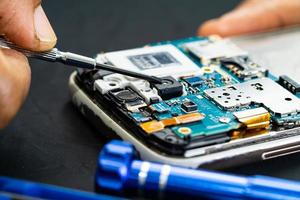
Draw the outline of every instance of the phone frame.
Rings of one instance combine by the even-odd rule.
[[[300,127],[281,131],[273,131],[267,134],[271,138],[275,140],[262,142],[250,145],[238,146],[234,147],[234,141],[222,144],[213,145],[214,149],[219,150],[214,152],[202,154],[203,148],[199,148],[192,152],[191,153],[190,157],[175,157],[162,154],[147,146],[141,141],[138,139],[121,125],[122,123],[116,119],[105,110],[101,104],[96,103],[81,86],[77,82],[76,78],[77,72],[73,72],[70,77],[69,81],[69,85],[72,101],[79,110],[95,127],[99,127],[99,124],[103,125],[110,130],[108,134],[114,134],[124,140],[128,141],[133,144],[139,153],[141,158],[142,159],[150,161],[176,165],[194,168],[205,167],[212,169],[220,169],[247,163],[260,160],[264,160],[287,155],[298,152],[300,151]],[[233,148],[228,148],[228,143],[233,144]],[[286,138],[281,138],[282,136],[286,136]],[[263,137],[261,136],[253,136],[256,137]]]

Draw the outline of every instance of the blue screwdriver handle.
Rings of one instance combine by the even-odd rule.
[[[124,142],[115,140],[105,145],[99,156],[96,178],[96,187],[101,190],[106,190],[118,192],[123,191],[123,192],[132,191],[139,193],[150,194],[153,198],[153,194],[162,195],[169,198],[178,197],[204,197],[214,199],[252,199],[281,200],[300,199],[300,182],[262,176],[240,176],[204,170],[198,170],[143,161],[137,159],[137,153],[131,144]]]

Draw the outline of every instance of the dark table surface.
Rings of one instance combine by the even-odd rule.
[[[22,109],[12,123],[0,133],[0,175],[9,176],[28,180],[93,191],[93,178],[98,154],[105,141],[98,132],[85,120],[71,103],[67,84],[69,75],[74,70],[58,64],[44,63],[40,61],[32,61],[32,82],[30,94]],[[108,1],[92,0],[86,1],[78,0],[50,1],[43,1],[43,5],[58,36],[58,47],[65,50],[72,51],[92,56],[101,51],[106,51],[137,47],[152,42],[182,38],[194,35],[197,27],[200,23],[210,18],[215,17],[234,7],[240,1],[234,0],[225,1],[215,0],[206,1],[198,0],[183,1],[179,0],[149,1],[136,0],[126,1],[112,0]],[[235,173],[246,174],[261,174],[300,180],[300,162],[299,153],[282,158],[250,164],[225,170]]]

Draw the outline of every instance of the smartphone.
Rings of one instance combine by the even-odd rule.
[[[85,70],[79,69],[70,75],[69,86],[73,103],[87,119],[105,135],[109,137],[118,137],[131,143],[136,147],[141,158],[150,161],[184,166],[193,168],[204,167],[215,169],[219,169],[255,161],[270,159],[298,152],[300,148],[300,86],[297,81],[299,75],[292,73],[298,70],[295,65],[300,46],[300,31],[296,28],[263,34],[223,39],[217,36],[203,37],[193,37],[172,41],[166,41],[151,44],[138,48],[102,53],[96,56],[97,61],[117,67],[159,77],[164,81],[160,84],[154,83],[102,70]],[[286,72],[281,74],[277,72]]]

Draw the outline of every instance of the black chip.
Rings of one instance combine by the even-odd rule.
[[[181,108],[186,112],[192,112],[197,111],[198,107],[197,106],[193,101],[186,101],[182,103]]]
[[[105,70],[101,70],[103,69],[99,70],[93,75],[93,78],[94,80],[101,79],[105,76],[112,74],[113,74],[113,72]]]
[[[279,77],[278,83],[285,88],[294,94],[296,94],[300,92],[300,84],[293,80],[287,76],[285,75],[283,75]]]
[[[183,91],[183,87],[180,82],[177,81],[177,80],[170,76],[166,76],[168,77],[163,77],[161,78],[163,83],[159,84],[153,84],[152,87],[156,88],[157,92],[158,90],[158,95],[164,100],[166,100],[177,97],[182,95]]]
[[[160,103],[159,102],[159,98],[157,97],[151,97],[150,100],[150,104]]]

